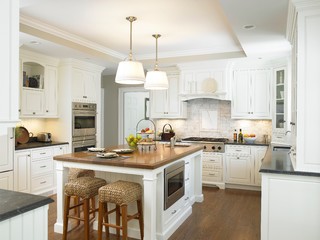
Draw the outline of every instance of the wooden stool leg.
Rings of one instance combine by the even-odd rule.
[[[116,225],[119,226],[120,226],[120,206],[118,205],[116,205]],[[120,235],[120,230],[118,227],[116,230],[117,239],[119,239]]]
[[[104,218],[104,222],[108,224],[109,223],[108,220],[108,205],[107,201],[104,205],[104,209],[105,213]],[[109,230],[109,226],[105,226],[106,238],[106,240],[110,239],[109,238],[109,233],[110,235]]]
[[[140,232],[141,240],[143,240],[144,236],[144,224],[143,217],[142,202],[141,200],[137,200],[137,207],[139,215],[139,222]]]
[[[121,206],[122,214],[122,238],[123,240],[127,240],[128,234],[127,230],[128,230],[127,222],[128,218],[127,217],[127,205],[123,205]]]
[[[96,209],[95,202],[95,197],[92,197],[91,200],[91,209],[94,210]],[[93,218],[95,218],[96,214],[95,215],[95,211],[93,211]]]
[[[85,240],[89,240],[89,218],[90,202],[89,203],[90,199],[89,200],[88,198],[83,200],[84,204],[83,206],[84,218],[84,232]]]
[[[70,196],[65,195],[64,211],[63,222],[63,240],[66,240],[67,238],[68,223],[68,219],[70,203]]]
[[[102,226],[103,222],[103,219],[105,215],[105,211],[104,204],[105,203],[99,202],[99,207],[98,222],[98,240],[102,240],[102,232],[103,224]]]
[[[78,216],[76,217],[80,218],[80,211],[81,213],[80,209],[80,205],[79,207],[74,208],[74,212],[75,216]],[[73,204],[75,205],[79,204],[80,200],[78,196],[73,196]],[[80,220],[76,220],[76,226],[79,226],[80,224]]]

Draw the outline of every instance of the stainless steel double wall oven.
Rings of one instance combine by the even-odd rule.
[[[88,147],[96,147],[96,125],[97,119],[96,104],[90,103],[85,103],[73,102],[72,105],[72,146],[73,152],[77,152],[87,150]]]

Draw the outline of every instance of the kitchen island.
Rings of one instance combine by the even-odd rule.
[[[194,202],[203,202],[202,185],[202,162],[201,157],[202,149],[201,145],[192,145],[187,147],[177,146],[173,148],[162,144],[157,144],[157,150],[145,151],[140,151],[136,150],[132,153],[126,154],[120,154],[120,156],[112,159],[102,158],[97,158],[96,153],[88,152],[81,152],[62,155],[54,157],[56,161],[57,183],[57,220],[55,224],[55,232],[62,233],[63,225],[63,209],[64,185],[67,181],[68,171],[69,168],[78,168],[96,170],[96,176],[106,179],[108,183],[120,180],[126,180],[140,183],[143,187],[144,234],[146,240],[167,239],[182,223],[192,212],[192,206]],[[164,169],[178,161],[185,161],[185,172],[184,176],[185,182],[185,192],[184,196],[164,211]],[[137,224],[133,220],[129,224],[128,233],[130,237],[139,238],[139,229]],[[108,150],[126,148],[128,146],[123,145],[106,149]],[[129,206],[129,213],[131,208],[136,206]],[[94,225],[96,229],[96,222]]]

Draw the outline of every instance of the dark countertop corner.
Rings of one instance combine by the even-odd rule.
[[[42,196],[18,192],[7,190],[0,189],[0,194],[1,198],[0,205],[0,222],[24,213],[30,211],[48,204],[54,202],[51,198]]]
[[[313,176],[320,177],[320,173],[310,172],[295,171],[293,167],[289,153],[290,149],[290,147],[286,147],[280,146],[270,145],[264,158],[259,172],[264,173],[285,174],[290,175],[311,176]]]

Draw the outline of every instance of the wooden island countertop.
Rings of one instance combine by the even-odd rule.
[[[61,161],[84,163],[113,166],[134,168],[149,169],[155,169],[162,166],[198,151],[202,150],[202,145],[194,144],[187,147],[183,146],[177,146],[172,148],[167,144],[157,144],[157,149],[149,151],[141,151],[137,149],[132,153],[121,154],[116,158],[102,158],[95,156],[98,154],[95,152],[79,152],[56,156],[55,155],[54,160]],[[110,147],[106,148],[106,151],[110,151],[114,149],[128,148],[127,145],[118,145],[120,146]]]

